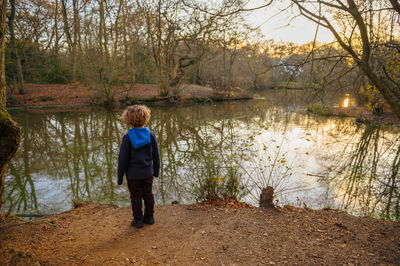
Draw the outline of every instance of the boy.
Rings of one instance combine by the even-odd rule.
[[[122,185],[124,173],[126,175],[131,201],[133,215],[133,219],[131,225],[137,228],[143,227],[144,223],[149,224],[154,224],[154,197],[152,191],[153,176],[158,177],[159,173],[160,163],[159,150],[157,140],[154,132],[150,131],[148,127],[145,127],[150,118],[150,109],[143,105],[134,105],[129,107],[123,112],[122,117],[123,121],[132,128],[123,136],[118,159],[118,185]],[[143,216],[142,207],[142,198],[144,201],[145,208]]]

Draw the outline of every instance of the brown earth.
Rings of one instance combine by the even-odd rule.
[[[29,221],[7,220],[0,223],[0,265],[128,265],[271,265],[276,264],[339,265],[377,265],[400,265],[400,223],[352,216],[337,210],[315,210],[298,209],[293,207],[266,210],[232,202],[220,205],[208,204],[156,206],[155,213],[156,224],[137,229],[130,226],[131,212],[129,208],[118,208],[118,206],[89,203],[70,211]]]
[[[96,86],[85,85],[80,83],[72,84],[37,84],[25,83],[26,94],[19,94],[17,90],[7,93],[12,96],[8,101],[7,106],[11,107],[26,106],[52,106],[63,105],[84,106],[101,104],[99,97],[100,93]],[[212,88],[195,85],[182,85],[180,89],[176,92],[177,96],[169,97],[163,97],[159,96],[159,86],[156,84],[127,84],[122,86],[116,86],[112,87],[112,93],[114,96],[114,101],[116,105],[124,105],[136,102],[156,102],[160,103],[167,102],[183,102],[206,98],[214,100],[223,100],[248,98],[247,94],[239,89],[233,89],[229,98],[227,93],[214,91]]]

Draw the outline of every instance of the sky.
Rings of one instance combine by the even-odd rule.
[[[290,1],[285,0],[281,1],[275,1],[273,5],[256,11],[250,12],[245,16],[249,24],[254,27],[259,27],[264,36],[264,39],[273,39],[276,41],[292,42],[302,44],[312,41],[314,39],[315,31],[317,27],[316,24],[301,16],[293,18],[295,16],[296,8],[293,8],[289,11],[280,12],[280,11],[289,5]],[[330,31],[320,26],[318,30],[317,40],[320,42],[332,42],[334,38]],[[260,6],[267,1],[254,0],[250,2],[248,7]]]

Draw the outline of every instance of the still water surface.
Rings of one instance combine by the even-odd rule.
[[[368,215],[399,220],[400,172],[400,129],[395,127],[375,127],[356,124],[352,118],[324,117],[306,114],[305,105],[286,95],[285,98],[269,97],[255,100],[183,106],[152,107],[152,117],[148,126],[158,135],[162,164],[160,178],[155,180],[154,189],[157,204],[169,204],[176,199],[181,203],[193,203],[200,192],[199,186],[211,178],[221,184],[234,174],[240,188],[236,194],[250,204],[257,205],[261,188],[271,185],[275,188],[277,204],[281,206],[287,204],[317,208],[329,207],[342,209],[357,215]],[[21,145],[16,156],[9,164],[3,198],[3,211],[9,210],[16,213],[55,213],[70,209],[74,199],[116,204],[129,207],[129,196],[125,180],[122,186],[117,185],[116,169],[120,142],[128,128],[120,121],[121,111],[108,111],[102,110],[67,112],[36,112],[19,110],[12,113],[23,129]]]

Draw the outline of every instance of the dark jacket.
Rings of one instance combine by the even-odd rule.
[[[133,128],[128,131],[128,133],[123,136],[118,159],[118,183],[119,185],[123,183],[123,177],[126,173],[126,177],[131,180],[138,180],[147,178],[152,176],[159,177],[160,161],[159,150],[156,135],[146,127],[144,128]]]

